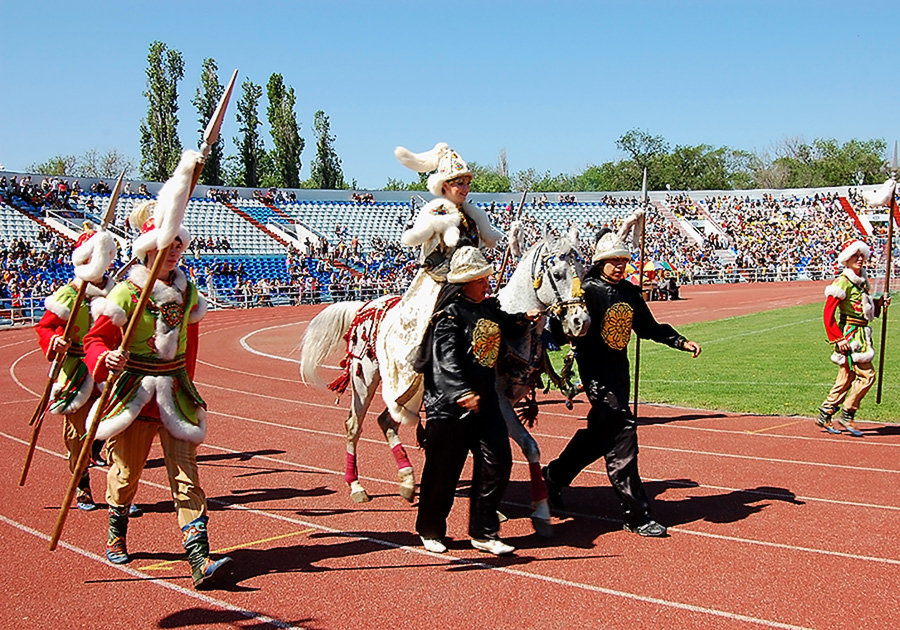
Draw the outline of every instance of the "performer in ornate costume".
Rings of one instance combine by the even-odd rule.
[[[401,242],[408,247],[421,245],[420,268],[398,305],[389,311],[382,324],[382,330],[376,342],[376,352],[379,363],[383,366],[382,394],[392,416],[397,420],[416,423],[422,400],[422,380],[412,367],[428,321],[433,311],[438,293],[446,281],[450,259],[457,248],[466,245],[489,248],[495,246],[503,234],[492,226],[485,211],[466,201],[473,176],[465,161],[445,143],[439,143],[430,151],[416,155],[401,146],[395,150],[396,157],[406,166],[418,172],[432,172],[428,179],[428,190],[437,197],[422,207],[412,227],[402,233]]]
[[[637,420],[629,406],[630,377],[627,350],[632,331],[637,335],[699,356],[701,349],[699,344],[687,340],[669,325],[656,322],[638,288],[624,279],[626,266],[630,259],[630,251],[617,234],[610,231],[602,234],[596,244],[591,267],[585,275],[583,284],[584,298],[592,323],[586,335],[571,340],[583,385],[591,406],[587,418],[587,427],[577,431],[561,454],[543,469],[551,505],[562,507],[561,491],[586,467],[601,457],[605,457],[608,476],[624,510],[624,529],[644,536],[657,537],[666,536],[666,527],[651,519],[649,501],[638,473]]]
[[[48,411],[64,415],[63,434],[70,472],[74,471],[82,445],[87,415],[92,403],[98,397],[94,382],[84,362],[83,339],[97,313],[103,309],[105,297],[115,284],[105,273],[116,254],[116,246],[112,237],[105,231],[97,232],[86,227],[78,239],[72,257],[75,268],[75,278],[45,299],[46,311],[35,327],[41,349],[48,358],[65,355],[57,381],[53,385]],[[82,510],[96,510],[90,486],[89,474],[87,469],[79,481],[76,496],[77,507]],[[88,282],[84,298],[76,314],[72,340],[66,341],[64,331],[84,278],[100,280]]]
[[[503,333],[522,332],[528,323],[541,317],[538,310],[525,314],[511,315],[502,311],[496,298],[487,298],[493,268],[477,248],[466,245],[453,254],[447,281],[441,291],[414,368],[423,374],[427,421],[425,425],[425,463],[421,478],[416,529],[426,549],[438,553],[445,553],[446,520],[452,507],[455,491],[469,451],[474,455],[468,531],[473,548],[497,555],[512,553],[515,549],[499,538],[498,507],[509,479],[512,461],[507,429],[499,407],[495,385],[495,369]]]
[[[832,418],[839,408],[841,412],[838,422],[851,436],[860,437],[864,434],[854,426],[854,418],[863,398],[874,383],[876,373],[871,363],[875,353],[869,322],[880,315],[881,307],[889,301],[889,297],[869,295],[870,287],[864,266],[870,255],[869,247],[862,241],[853,239],[843,244],[837,260],[844,268],[839,276],[825,290],[824,324],[828,341],[835,347],[830,359],[839,366],[837,377],[833,386],[819,410],[818,425],[834,435],[842,432],[832,424]]]
[[[122,372],[115,381],[109,403],[99,413],[98,437],[107,439],[111,463],[108,479],[109,526],[106,557],[117,564],[130,562],[126,544],[129,510],[154,437],[159,436],[177,516],[196,588],[210,588],[230,570],[230,557],[214,561],[209,558],[207,501],[200,483],[195,451],[206,435],[206,405],[192,382],[197,355],[198,323],[206,313],[206,301],[177,265],[191,235],[181,226],[153,287],[149,303],[138,322],[132,342],[126,351],[117,349],[124,329],[150,276],[150,270],[159,252],[156,245],[160,216],[147,217],[155,201],[137,207],[128,220],[142,231],[133,244],[133,253],[142,263],[134,266],[127,280],[116,285],[108,296],[104,310],[84,339],[86,362],[96,380],[104,380],[109,372]],[[175,182],[186,188],[190,182],[192,164],[188,164]]]

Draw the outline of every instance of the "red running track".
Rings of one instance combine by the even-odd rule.
[[[343,478],[345,407],[334,404],[333,395],[298,383],[295,346],[315,307],[212,312],[204,322],[198,385],[211,410],[207,442],[200,448],[201,470],[211,510],[212,549],[228,551],[237,564],[234,587],[200,594],[192,589],[157,445],[154,449],[137,498],[147,514],[132,521],[128,541],[135,561],[121,568],[104,561],[105,511],[71,512],[58,550],[46,549],[67,479],[57,418],[46,421],[26,488],[16,487],[30,429],[26,426],[47,370],[30,329],[0,333],[4,417],[0,453],[7,478],[2,488],[0,519],[4,553],[0,576],[4,585],[2,627],[40,626],[398,628],[468,627],[631,628],[650,624],[676,628],[768,627],[898,627],[898,497],[900,434],[897,426],[865,425],[866,438],[835,437],[819,432],[809,419],[742,415],[642,405],[641,470],[659,520],[671,526],[667,539],[644,539],[621,530],[619,510],[600,461],[581,474],[565,497],[570,510],[554,519],[556,536],[550,542],[533,535],[528,518],[527,466],[513,445],[516,463],[504,508],[509,517],[501,534],[519,549],[514,557],[496,558],[473,551],[466,540],[467,499],[459,497],[450,519],[451,552],[442,556],[425,553],[413,533],[415,509],[397,496],[395,464],[374,423],[375,404],[360,449],[360,473],[374,500],[361,505],[351,503]],[[822,285],[687,287],[684,301],[652,305],[659,317],[677,323],[725,316],[820,298]],[[586,403],[568,413],[556,397],[545,399],[535,433],[548,462],[582,423]],[[102,500],[103,471],[93,470],[94,494]],[[413,466],[421,470],[422,452],[409,446]],[[408,445],[414,432],[406,427],[400,435]]]

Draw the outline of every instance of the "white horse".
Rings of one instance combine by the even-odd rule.
[[[329,305],[311,321],[304,334],[301,344],[300,372],[304,382],[322,384],[316,370],[339,349],[346,352],[341,364],[345,372],[327,387],[340,393],[350,386],[352,396],[350,412],[346,421],[347,434],[345,479],[355,502],[367,502],[370,497],[358,479],[356,451],[363,420],[381,379],[375,348],[381,322],[387,312],[400,298],[396,296],[386,296],[370,302],[346,302]],[[585,334],[590,320],[581,298],[580,280],[583,268],[578,248],[577,234],[544,240],[531,248],[522,259],[507,284],[498,295],[502,308],[508,312],[523,312],[539,307],[559,318],[567,335],[574,337]],[[546,321],[545,316],[520,338],[507,341],[505,354],[498,363],[497,385],[501,400],[501,408],[511,436],[519,445],[529,462],[533,508],[532,520],[540,534],[549,535],[549,511],[544,483],[541,477],[537,443],[517,417],[512,406],[531,389],[543,365],[543,347],[540,340]],[[409,501],[413,500],[415,483],[412,467],[398,435],[401,418],[393,418],[386,408],[378,417],[378,422],[397,462],[401,496]],[[386,347],[390,349],[390,340],[384,340]]]

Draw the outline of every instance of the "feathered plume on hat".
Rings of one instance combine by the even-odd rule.
[[[641,229],[646,218],[646,211],[639,209],[626,218],[618,232],[619,239],[624,242],[627,238],[629,231],[631,231],[632,243],[632,247],[638,247],[640,240]]]
[[[895,188],[897,183],[895,179],[891,178],[886,181],[880,186],[872,191],[864,192],[863,196],[870,207],[880,207],[889,206],[892,198],[895,192]]]
[[[82,233],[77,240],[72,255],[75,276],[85,282],[99,283],[117,252],[116,244],[113,238],[106,230],[94,231],[91,224],[86,222]]]
[[[435,171],[428,177],[427,188],[434,196],[442,196],[442,186],[448,180],[465,175],[473,175],[465,161],[452,149],[445,143],[439,142],[429,151],[416,154],[401,146],[396,147],[394,153],[398,160],[406,167],[420,173]]]
[[[190,242],[192,237],[182,224],[186,206],[189,200],[193,175],[197,163],[203,158],[198,151],[189,150],[184,152],[172,176],[161,188],[154,205],[143,208],[144,212],[153,214],[148,218],[136,216],[138,210],[143,205],[136,207],[129,219],[129,223],[142,232],[135,240],[133,246],[133,254],[142,260],[151,249],[161,250],[170,244],[179,237],[186,248]],[[144,219],[141,224],[136,223],[142,218]]]

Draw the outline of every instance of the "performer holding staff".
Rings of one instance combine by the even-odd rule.
[[[827,340],[835,347],[830,359],[838,365],[838,374],[834,384],[820,408],[816,424],[829,433],[840,434],[841,430],[832,423],[833,416],[840,410],[840,415],[837,421],[851,436],[862,437],[863,433],[854,425],[854,418],[863,398],[874,383],[876,374],[872,362],[875,355],[870,322],[881,314],[882,307],[891,303],[888,295],[871,297],[869,293],[871,287],[864,267],[871,253],[868,245],[861,240],[851,239],[843,244],[837,260],[844,267],[840,275],[825,290],[826,299],[823,316]]]
[[[53,384],[47,410],[53,413],[63,415],[63,437],[66,448],[70,474],[74,469],[84,440],[86,417],[97,394],[94,382],[84,363],[83,337],[88,330],[94,317],[104,307],[104,299],[115,283],[105,272],[117,253],[115,241],[105,230],[95,231],[86,225],[76,244],[72,257],[75,268],[75,278],[45,299],[46,311],[35,327],[41,349],[49,360],[61,362],[58,368],[58,376]],[[90,486],[89,473],[86,469],[77,484],[76,503],[78,508],[87,511],[96,509]],[[73,327],[67,339],[65,331],[70,318],[74,318]],[[83,300],[78,300],[79,291],[84,287]]]
[[[117,284],[107,297],[106,307],[84,339],[86,362],[95,379],[105,379],[110,372],[117,373],[107,405],[91,413],[98,423],[96,436],[107,439],[111,463],[108,479],[109,524],[106,555],[111,562],[119,564],[131,561],[126,544],[128,513],[153,440],[159,436],[177,516],[196,588],[209,588],[229,572],[230,557],[214,561],[209,558],[207,501],[200,483],[195,451],[206,435],[206,405],[192,382],[197,355],[198,323],[206,313],[206,301],[178,266],[182,254],[191,237],[179,220],[174,240],[162,250],[167,255],[159,264],[159,278],[150,286],[146,286],[160,250],[157,244],[166,209],[173,199],[187,200],[200,153],[189,151],[184,155],[175,174],[160,191],[158,205],[151,201],[134,209],[129,221],[142,232],[133,243],[133,253],[141,262],[133,267],[126,281]],[[151,291],[148,304],[137,320],[129,346],[120,350],[124,328],[144,292]]]

